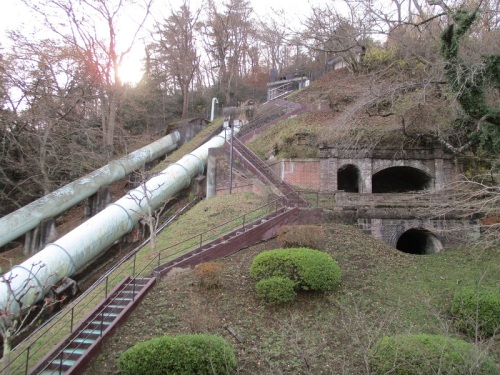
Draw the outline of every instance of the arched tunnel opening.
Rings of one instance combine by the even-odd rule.
[[[401,193],[424,190],[430,187],[431,178],[428,174],[421,170],[413,167],[397,166],[399,167],[392,167],[379,171],[372,176],[372,193]]]
[[[420,255],[432,254],[440,252],[443,248],[442,244],[438,237],[430,231],[423,229],[418,229],[414,228],[407,231],[402,234],[398,240],[396,247],[397,249],[406,253]]]
[[[359,186],[360,176],[359,169],[354,165],[350,164],[340,168],[337,173],[337,178],[338,190],[342,190],[346,192],[359,193]]]

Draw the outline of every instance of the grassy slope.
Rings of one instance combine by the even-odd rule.
[[[396,332],[418,332],[441,333],[460,338],[460,333],[453,329],[448,311],[453,293],[457,288],[481,278],[485,284],[500,286],[500,271],[496,262],[500,253],[499,249],[481,252],[476,249],[461,248],[430,256],[415,256],[402,253],[352,227],[332,224],[323,226],[329,237],[323,249],[331,254],[339,263],[343,271],[342,285],[332,292],[322,294],[304,293],[294,303],[272,309],[255,298],[254,283],[247,271],[253,257],[262,250],[277,247],[276,241],[259,244],[220,261],[223,265],[220,288],[208,290],[199,284],[194,272],[189,270],[160,281],[123,326],[109,341],[102,353],[86,373],[91,374],[107,374],[116,372],[114,362],[121,352],[139,341],[166,334],[205,332],[221,334],[235,346],[239,360],[239,374],[337,374],[342,373],[365,374],[365,356],[373,340],[384,334]],[[500,357],[499,342],[495,342],[491,351],[498,361]],[[232,328],[245,341],[239,342],[226,328]]]

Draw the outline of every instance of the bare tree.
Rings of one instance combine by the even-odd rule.
[[[293,48],[288,41],[290,38],[290,32],[288,29],[283,12],[281,12],[274,17],[260,22],[258,32],[258,38],[261,44],[260,48],[263,59],[268,68],[276,68],[279,72],[283,71],[285,67],[292,65],[290,58],[291,53],[289,49]]]
[[[165,201],[162,206],[156,209],[153,209],[154,206],[152,200],[152,196],[155,191],[161,188],[162,184],[152,188],[148,184],[148,180],[155,177],[155,175],[148,174],[144,169],[142,169],[134,173],[134,178],[137,178],[141,181],[138,187],[127,194],[127,197],[135,202],[142,209],[136,212],[140,217],[146,224],[149,234],[149,246],[152,251],[156,251],[156,236],[159,223],[160,217],[168,201]]]
[[[122,85],[118,72],[125,57],[131,50],[133,45],[149,14],[152,0],[144,0],[140,2],[129,0],[112,1],[102,0],[83,0],[79,1],[71,0],[39,0],[34,2],[30,1],[24,1],[28,6],[43,16],[49,29],[69,44],[75,46],[78,52],[78,58],[86,63],[85,67],[89,75],[93,76],[97,83],[101,112],[101,124],[104,144],[112,150],[114,133],[117,123],[117,112],[120,100]],[[125,43],[120,43],[119,38],[123,33],[119,26],[126,10],[131,11],[132,5],[137,13],[142,13],[142,15],[133,27],[129,41]],[[128,22],[126,27],[130,28],[132,22]]]
[[[218,8],[214,1],[208,1],[208,9],[207,20],[205,26],[205,49],[211,62],[213,68],[218,70],[218,77],[221,89],[225,97],[225,105],[236,104],[232,103],[236,92],[235,84],[241,75],[242,69],[245,69],[250,43],[251,36],[254,32],[253,24],[251,18],[253,11],[248,1],[244,0],[232,0],[224,5],[222,11]]]
[[[12,50],[4,54],[0,71],[2,78],[2,96],[0,116],[0,153],[2,161],[0,165],[0,199],[2,203],[2,214],[17,208],[65,183],[86,173],[103,162],[98,158],[101,153],[100,142],[96,142],[98,128],[94,126],[97,113],[93,110],[94,88],[85,75],[81,64],[74,57],[74,50],[50,40],[30,41],[16,33],[11,33],[13,44]]]
[[[351,70],[355,71],[359,70],[361,56],[364,52],[371,32],[371,23],[367,14],[358,8],[355,3],[345,2],[348,6],[349,11],[344,14],[340,12],[332,5],[328,4],[321,6],[313,6],[311,15],[303,21],[303,30],[296,33],[298,40],[320,59],[325,65],[331,58],[341,58],[344,62]]]

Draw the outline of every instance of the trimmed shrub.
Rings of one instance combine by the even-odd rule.
[[[221,284],[221,280],[222,266],[220,263],[212,262],[206,262],[195,266],[194,271],[195,275],[198,280],[198,283],[208,289],[218,288]]]
[[[221,337],[216,335],[194,334],[196,335],[180,335],[172,336],[168,335],[139,343],[121,354],[117,361],[118,368],[122,374],[127,375],[147,374],[152,375],[174,374],[179,375],[196,375],[232,374],[236,368],[236,359],[234,351],[231,345]]]
[[[265,279],[258,281],[255,286],[258,297],[264,299],[267,303],[272,305],[289,302],[293,300],[296,296],[295,287],[295,282],[287,278],[277,276],[276,276]]]
[[[329,254],[319,251],[307,248],[293,248],[291,249],[278,249],[263,252],[255,257],[250,268],[250,273],[255,279],[260,280],[276,276],[288,278],[294,281],[298,289],[306,290],[325,291],[330,290],[340,282],[341,271],[338,265]]]
[[[438,335],[420,334],[402,334],[393,336],[387,336],[380,338],[370,352],[370,365],[374,374],[412,375],[431,374],[454,375],[466,374],[491,375],[498,374],[493,360],[487,357],[478,362],[474,346],[464,341]]]
[[[470,335],[475,336],[477,327],[479,333],[487,335],[493,335],[500,327],[500,291],[496,289],[485,287],[473,287],[469,286],[463,288],[455,293],[452,304],[451,313],[456,317],[455,326],[459,329]]]
[[[300,225],[286,226],[287,225],[280,227],[277,233],[277,240],[281,248],[302,247],[317,249],[322,248],[325,238],[325,234],[323,229],[321,226],[309,225]]]

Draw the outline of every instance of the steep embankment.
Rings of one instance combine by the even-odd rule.
[[[309,113],[283,121],[264,132],[249,143],[250,147],[262,157],[278,156],[283,157],[314,157],[319,145],[335,143],[342,147],[373,148],[379,146],[401,147],[405,145],[423,145],[430,142],[435,142],[438,135],[448,141],[452,135],[454,141],[461,143],[461,134],[452,128],[454,119],[459,117],[459,110],[454,101],[448,98],[445,85],[441,83],[431,83],[425,73],[411,67],[388,66],[376,71],[355,74],[344,69],[328,73],[313,83],[307,88],[292,94],[288,99],[301,103],[309,108]]]

